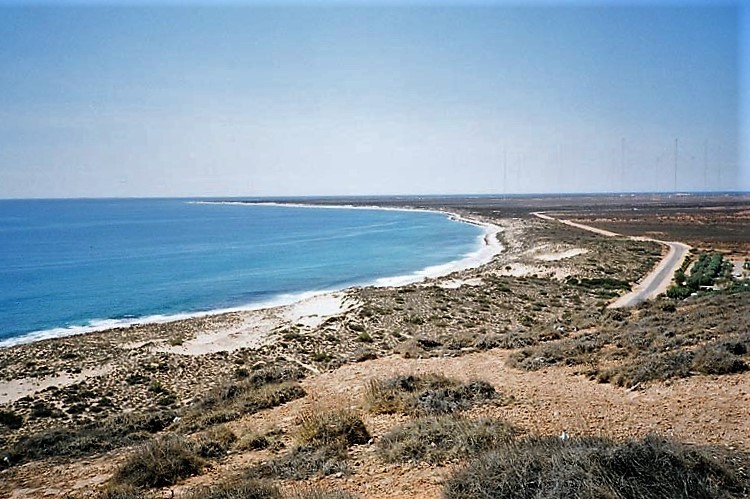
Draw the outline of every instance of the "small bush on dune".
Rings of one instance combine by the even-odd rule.
[[[341,490],[329,490],[316,487],[308,487],[294,492],[288,496],[288,499],[356,499],[356,496]]]
[[[148,414],[132,413],[118,415],[97,423],[87,425],[77,429],[57,428],[42,431],[23,437],[9,449],[6,456],[11,463],[15,464],[27,461],[56,457],[73,458],[87,456],[121,447],[135,444],[151,438],[151,434],[161,431],[174,421],[175,413],[171,411],[158,411]]]
[[[418,415],[447,413],[467,409],[474,405],[496,398],[498,394],[489,383],[479,380],[473,380],[463,384],[459,382],[440,375],[429,374],[421,376],[414,375],[398,376],[384,380],[374,380],[369,383],[365,397],[369,412],[377,414],[386,414],[401,413]]]
[[[444,487],[443,497],[447,499],[511,498],[516,499],[549,499],[562,497],[640,499],[704,499],[745,497],[750,490],[748,480],[744,470],[748,463],[748,456],[728,456],[716,450],[690,446],[668,439],[652,436],[622,443],[596,438],[573,438],[563,441],[556,437],[535,437],[509,443],[472,461],[468,466],[454,474]]]
[[[693,368],[700,373],[718,375],[736,373],[746,371],[748,368],[747,364],[734,353],[734,351],[742,351],[743,344],[711,344],[700,347],[696,350],[693,362]]]
[[[181,479],[200,473],[206,463],[196,452],[195,444],[185,438],[169,435],[150,442],[135,451],[116,472],[113,478],[114,483],[131,485],[137,487],[162,487],[175,484]]]
[[[282,495],[277,487],[273,485],[259,480],[251,479],[233,478],[213,485],[192,490],[183,497],[186,499],[281,499]]]
[[[306,446],[296,447],[291,451],[272,460],[252,467],[247,470],[247,478],[270,478],[300,480],[305,480],[317,475],[327,476],[337,473],[348,473],[349,469],[346,460],[348,456],[347,449],[342,440],[319,447]]]
[[[379,455],[387,462],[423,461],[436,464],[459,458],[463,458],[498,446],[510,440],[518,433],[511,425],[501,420],[487,419],[472,420],[445,414],[444,416],[419,418],[394,429],[379,440],[377,445]]]
[[[271,446],[271,442],[266,435],[254,433],[250,433],[242,436],[237,443],[237,448],[242,451],[248,451],[265,449]]]
[[[146,499],[146,495],[141,490],[136,487],[128,485],[117,485],[109,487],[101,493],[97,495],[97,499]]]
[[[7,410],[0,410],[0,426],[4,426],[10,429],[19,429],[23,425],[24,421],[23,417],[20,416],[11,411]]]
[[[259,369],[255,371],[250,375],[249,379],[252,384],[257,387],[269,384],[293,381],[298,381],[306,377],[306,371],[299,366],[293,365],[281,365],[279,366],[272,366]]]
[[[264,409],[272,408],[305,396],[305,391],[297,382],[287,381],[276,384],[266,384],[256,387],[252,381],[243,381],[243,382],[226,385],[212,392],[188,410],[179,425],[179,430],[188,433],[200,430],[207,427],[235,420],[247,414],[252,414]]]
[[[318,487],[306,487],[295,490],[287,494],[282,494],[278,487],[270,483],[254,479],[245,479],[236,477],[213,485],[195,489],[182,496],[186,499],[356,499],[351,494],[338,490],[329,490]]]
[[[297,439],[300,444],[289,452],[270,461],[248,469],[248,478],[266,478],[273,477],[285,479],[304,480],[316,475],[328,475],[336,473],[348,473],[347,459],[349,446],[367,443],[371,437],[360,417],[347,409],[328,412],[320,411],[304,414],[301,418],[301,425]]]
[[[509,356],[508,364],[512,367],[530,371],[534,371],[561,364],[566,365],[578,365],[591,361],[594,355],[604,344],[603,338],[599,335],[583,335],[578,337],[543,343],[514,352]]]
[[[474,405],[494,398],[498,395],[495,390],[489,383],[479,380],[473,380],[454,387],[445,387],[433,389],[428,389],[420,393],[416,400],[416,408],[415,412],[421,414],[445,414],[468,409]]]
[[[303,414],[301,418],[301,426],[298,437],[300,444],[316,447],[327,445],[341,440],[347,446],[367,443],[371,437],[361,418],[356,413],[346,410],[337,410],[329,412],[317,411]]]
[[[237,436],[227,427],[222,425],[210,429],[194,437],[195,445],[195,451],[200,457],[209,459],[214,458],[219,458],[225,456],[230,448],[237,440]]]
[[[599,373],[597,379],[601,382],[611,383],[620,386],[631,388],[642,383],[655,380],[664,380],[672,378],[682,378],[690,376],[693,365],[693,352],[679,350],[661,354],[648,356],[642,359],[636,359],[617,367]]]

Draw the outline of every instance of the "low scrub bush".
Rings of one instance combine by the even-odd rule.
[[[304,480],[316,475],[329,475],[337,473],[348,473],[348,466],[346,462],[349,446],[367,443],[371,437],[360,417],[347,409],[328,412],[318,411],[302,415],[300,429],[297,438],[299,445],[287,453],[272,460],[253,467],[248,470],[248,478],[276,478],[298,480]]]
[[[195,436],[194,439],[196,452],[200,457],[210,459],[224,457],[232,446],[237,441],[237,437],[227,426],[221,425],[208,430]]]
[[[187,410],[178,426],[181,431],[189,433],[218,424],[229,422],[248,414],[252,414],[262,410],[278,406],[306,395],[305,391],[297,382],[289,381],[276,384],[266,384],[256,387],[252,381],[229,384],[216,390]]]
[[[356,413],[346,410],[336,410],[331,412],[317,411],[303,414],[301,418],[301,426],[298,436],[299,443],[304,446],[320,447],[341,441],[346,446],[365,444],[371,439],[370,435],[361,418]]]
[[[305,480],[315,476],[324,476],[339,473],[348,473],[349,469],[346,462],[348,455],[347,449],[343,441],[339,440],[331,444],[319,447],[307,446],[296,447],[291,451],[271,460],[249,468],[246,473],[248,478],[269,478],[299,480]]]
[[[10,410],[0,410],[0,425],[10,429],[18,429],[22,426],[24,421],[23,417],[18,415]]]
[[[278,488],[274,485],[266,482],[253,479],[244,479],[237,477],[211,485],[192,490],[183,496],[186,499],[282,499],[282,495]]]
[[[737,373],[746,371],[748,368],[747,364],[733,352],[737,351],[745,353],[743,350],[744,344],[732,343],[717,344],[715,343],[699,347],[696,351],[693,361],[693,368],[697,371],[704,374],[717,375]]]
[[[237,443],[237,448],[242,451],[248,451],[265,449],[271,446],[271,440],[266,435],[254,433],[249,433],[241,437]]]
[[[317,487],[308,487],[293,492],[290,496],[286,496],[290,499],[356,499],[356,496],[341,490],[330,490]]]
[[[564,441],[556,437],[534,437],[511,442],[474,460],[453,475],[444,487],[443,497],[447,499],[511,498],[516,499],[538,499],[567,497],[629,499],[702,499],[746,497],[750,489],[745,470],[749,459],[744,455],[729,455],[719,450],[690,446],[665,438],[650,436],[643,439],[620,443],[600,438],[574,438]]]
[[[595,353],[601,349],[605,340],[599,335],[586,334],[581,336],[543,343],[514,352],[509,356],[508,363],[512,367],[530,371],[535,371],[559,364],[568,365],[577,365],[591,362]]]
[[[597,378],[599,382],[610,383],[619,386],[631,388],[642,383],[657,380],[661,381],[672,378],[682,378],[690,376],[693,365],[694,352],[679,350],[660,354],[647,356],[641,359],[635,359],[616,367],[598,373]]]
[[[434,414],[441,414],[468,409],[474,405],[496,398],[498,394],[489,383],[479,380],[473,380],[466,383],[462,383],[440,375],[430,374],[421,376],[415,375],[398,376],[383,380],[374,380],[369,383],[365,397],[369,411],[376,414],[386,414],[401,413],[417,415]]]
[[[108,487],[102,492],[95,496],[98,499],[146,499],[147,497],[142,490],[136,487],[128,485],[115,485]]]
[[[423,461],[433,464],[438,464],[455,459],[464,458],[496,447],[512,439],[518,433],[511,425],[502,420],[488,419],[473,420],[451,415],[419,418],[396,428],[378,440],[377,448],[380,456],[387,462]]]
[[[168,435],[150,442],[136,450],[120,467],[115,473],[113,479],[114,483],[131,485],[136,487],[151,488],[168,486],[173,485],[180,480],[200,473],[207,463],[197,454],[196,445],[187,439],[173,435]]]
[[[39,432],[21,438],[8,450],[5,456],[11,464],[54,457],[75,458],[87,456],[134,444],[149,439],[151,434],[161,431],[173,422],[176,413],[169,411],[161,411],[147,414],[131,413],[118,415],[97,423],[75,429],[62,427]]]
[[[249,379],[252,384],[257,387],[268,384],[294,381],[298,381],[306,377],[306,372],[302,367],[295,365],[280,365],[278,366],[271,366],[262,368],[255,371],[250,375]]]

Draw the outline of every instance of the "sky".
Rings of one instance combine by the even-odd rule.
[[[750,61],[750,11],[740,2],[663,1],[659,2],[408,2],[323,1],[274,3],[224,2],[220,4],[131,1],[22,3],[0,0],[0,198],[57,197],[283,196],[409,194],[517,194],[521,193],[750,190],[749,71],[741,61]]]

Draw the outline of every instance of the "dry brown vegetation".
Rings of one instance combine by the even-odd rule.
[[[543,342],[516,351],[509,357],[512,366],[527,370],[536,370],[558,364],[582,366],[582,371],[601,382],[607,382],[631,388],[650,381],[661,381],[700,374],[731,374],[747,370],[747,354],[750,347],[750,305],[747,292],[714,294],[676,303],[665,298],[643,305],[632,311],[618,310],[604,312],[597,327],[582,331],[574,331],[561,338]]]

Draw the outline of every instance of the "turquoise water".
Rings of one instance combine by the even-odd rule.
[[[174,199],[127,200],[0,200],[0,344],[147,321],[235,308],[252,308],[291,302],[307,293],[398,279],[463,258],[478,249],[483,228],[450,220],[444,215],[430,212],[292,207],[238,204],[206,204]]]

